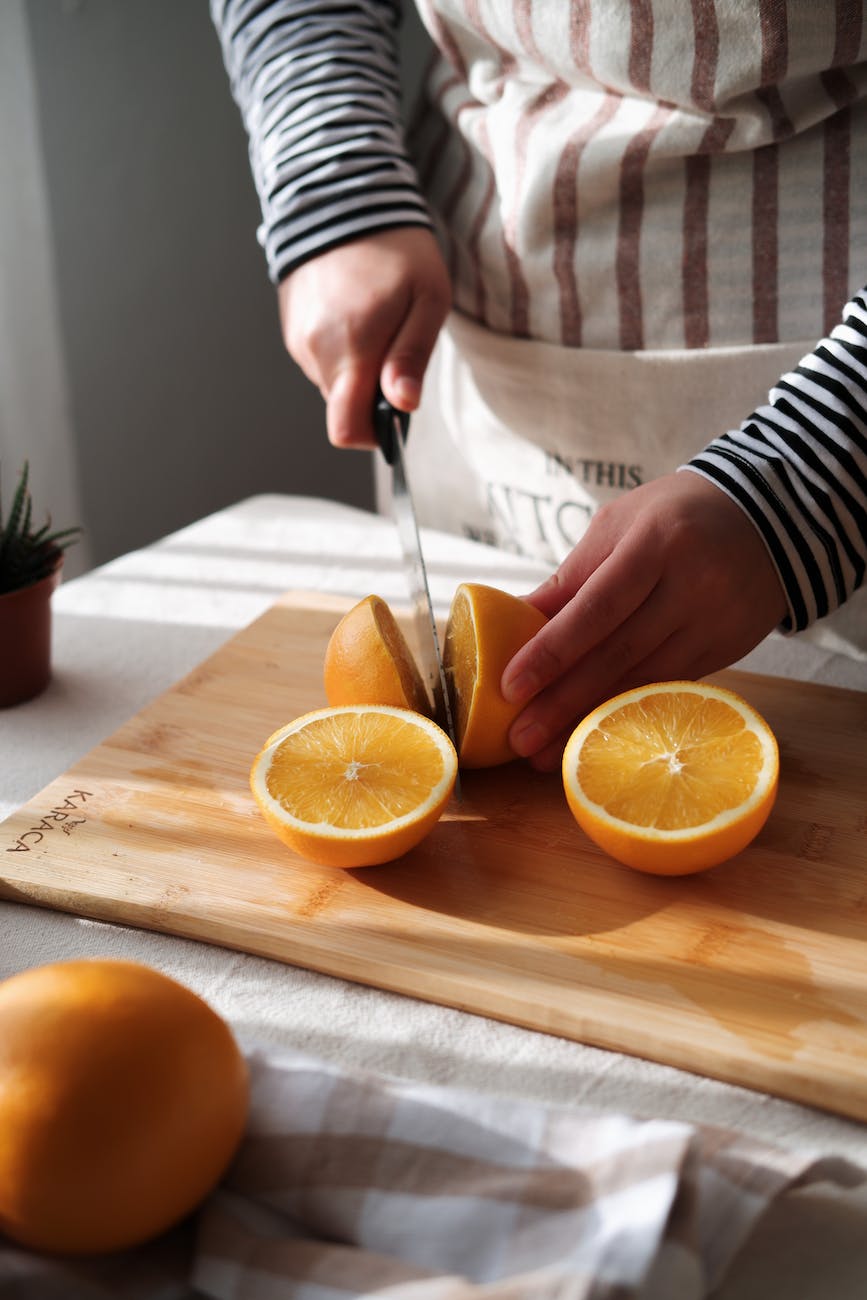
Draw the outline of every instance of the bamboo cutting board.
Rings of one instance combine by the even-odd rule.
[[[325,703],[320,671],[327,639],[346,602],[289,594],[0,826],[1,896],[220,944],[720,1078],[866,1120],[867,1107],[867,694],[731,672],[717,675],[762,711],[781,742],[781,783],[778,802],[761,836],[738,858],[703,875],[670,880],[643,876],[611,862],[584,837],[568,813],[558,775],[540,776],[523,764],[463,775],[463,792],[425,843],[398,863],[346,873],[298,861],[265,827],[247,790],[249,763],[269,733],[293,717]]]

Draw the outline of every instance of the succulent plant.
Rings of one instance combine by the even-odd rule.
[[[78,526],[52,531],[50,518],[38,529],[33,528],[32,513],[32,501],[28,483],[30,465],[25,461],[8,515],[4,517],[0,495],[0,594],[23,588],[40,580],[52,571],[65,549],[77,539],[82,530]]]

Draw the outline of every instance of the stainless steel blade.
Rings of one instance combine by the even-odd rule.
[[[409,582],[420,662],[419,666],[432,699],[435,719],[458,747],[448,688],[424,560],[416,514],[406,470],[403,436],[399,421],[395,416],[394,439],[396,452],[392,466],[392,506]]]

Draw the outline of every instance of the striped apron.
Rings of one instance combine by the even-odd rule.
[[[740,425],[780,377],[834,325],[848,296],[867,279],[867,68],[867,35],[855,0],[762,0],[752,6],[681,0],[654,7],[646,0],[515,0],[510,6],[471,0],[420,0],[420,12],[439,51],[427,79],[428,105],[411,130],[413,151],[452,272],[456,305],[431,362],[408,452],[422,522],[557,564],[575,546],[597,506],[638,484],[673,470],[717,435]],[[817,627],[835,648],[858,655],[867,647],[867,599],[863,592]]]

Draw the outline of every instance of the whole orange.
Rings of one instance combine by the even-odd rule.
[[[11,1240],[40,1251],[90,1255],[127,1248],[152,1238],[187,1216],[217,1183],[236,1150],[246,1122],[248,1091],[247,1065],[227,1025],[201,998],[179,983],[145,965],[105,958],[56,963],[27,970],[0,983],[0,1228]]]

